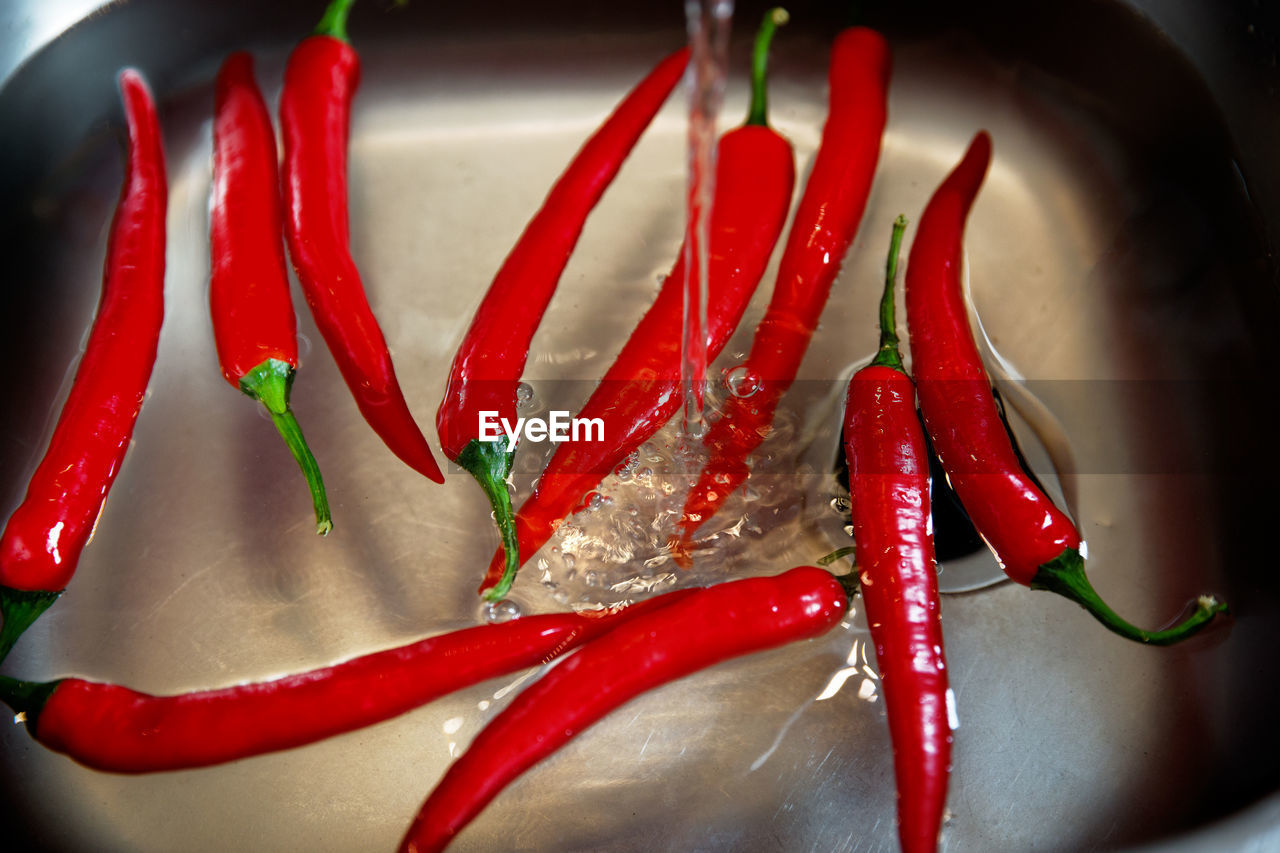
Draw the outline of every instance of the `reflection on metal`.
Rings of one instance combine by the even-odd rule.
[[[859,699],[873,702],[878,699],[879,674],[868,664],[867,649],[870,641],[862,637],[855,637],[846,660],[846,665],[838,670],[815,699],[816,702],[831,698],[841,690],[847,680],[855,676],[862,676],[857,695]]]

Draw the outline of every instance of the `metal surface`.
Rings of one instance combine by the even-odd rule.
[[[912,219],[978,127],[993,133],[996,162],[969,224],[970,294],[994,347],[1025,379],[1009,397],[1045,445],[1089,544],[1095,585],[1121,613],[1153,626],[1203,590],[1220,591],[1235,608],[1231,627],[1164,651],[1112,638],[1070,603],[1006,583],[944,600],[944,621],[959,718],[946,850],[1223,849],[1275,843],[1275,803],[1232,817],[1276,790],[1277,581],[1271,564],[1276,455],[1267,448],[1277,291],[1266,242],[1277,234],[1280,177],[1260,154],[1275,149],[1276,75],[1262,55],[1226,60],[1225,38],[1265,45],[1275,29],[1239,16],[1251,4],[1152,4],[1147,18],[1119,4],[1097,2],[949,9],[922,2],[878,20],[895,42],[895,71],[884,153],[868,211],[775,437],[763,447],[751,496],[734,502],[688,573],[665,562],[647,522],[680,506],[667,432],[520,576],[513,597],[527,613],[642,596],[640,590],[776,571],[843,545],[829,501],[841,379],[874,348],[874,306],[890,223],[900,211]],[[207,313],[211,77],[229,49],[254,49],[260,82],[274,102],[287,49],[318,14],[317,4],[137,2],[108,6],[28,57],[41,35],[0,53],[25,59],[0,90],[0,208],[7,244],[3,323],[6,405],[0,415],[0,502],[12,508],[41,449],[96,302],[105,235],[121,172],[115,69],[139,64],[159,93],[171,174],[166,330],[134,444],[69,591],[19,643],[3,671],[37,679],[76,674],[164,693],[263,679],[476,622],[475,585],[497,541],[481,493],[458,471],[436,487],[396,462],[362,421],[298,298],[304,357],[293,401],[331,490],[335,533],[315,538],[305,488],[269,423],[218,376]],[[479,3],[356,9],[350,32],[365,61],[351,140],[351,240],[414,413],[429,428],[451,355],[489,278],[566,160],[627,87],[684,35],[679,9]],[[719,667],[636,700],[516,783],[458,840],[456,850],[894,850],[892,755],[858,616],[823,639]],[[206,770],[137,778],[95,774],[33,743],[19,724],[0,730],[0,764],[14,842],[67,850],[391,850],[434,783],[522,678],[471,688],[396,720],[313,746]],[[592,218],[534,345],[529,377],[538,405],[571,409],[606,368],[674,258],[683,224],[684,130],[680,99],[672,99]],[[825,58],[837,18],[801,4],[776,42],[771,110],[806,172],[825,116]],[[746,39],[759,10],[739,5],[726,117],[742,115]],[[742,354],[770,291],[771,274],[713,375]],[[526,453],[515,483],[526,494],[538,464]],[[24,22],[33,5],[3,10]]]

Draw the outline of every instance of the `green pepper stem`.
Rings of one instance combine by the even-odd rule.
[[[896,330],[895,301],[894,294],[900,248],[907,221],[904,215],[899,215],[894,223],[886,266],[884,285],[879,309],[880,331],[880,341],[878,351],[871,364],[875,366],[885,366],[905,373],[899,346],[899,338]]]
[[[268,359],[245,375],[238,384],[244,393],[263,403],[306,479],[312,498],[318,535],[327,535],[332,529],[331,513],[320,469],[289,406],[289,395],[295,372],[293,367],[286,362],[275,359]]]
[[[1228,612],[1228,607],[1211,596],[1201,596],[1196,602],[1194,612],[1184,620],[1170,628],[1157,631],[1147,631],[1137,628],[1120,617],[1103,601],[1093,588],[1085,573],[1083,557],[1075,548],[1067,548],[1061,555],[1042,565],[1030,584],[1031,588],[1052,591],[1079,604],[1107,628],[1122,637],[1149,645],[1171,645],[1192,636],[1214,619],[1217,614]]]
[[[22,715],[30,733],[35,736],[38,716],[51,695],[60,683],[60,681],[45,682],[34,682],[24,681],[5,676],[0,676],[0,699],[17,713]]]
[[[498,583],[483,594],[487,601],[499,601],[509,592],[520,565],[519,544],[511,498],[506,481],[513,465],[514,451],[506,451],[506,441],[483,441],[471,439],[455,461],[475,478],[489,500],[500,535],[505,556],[504,572]]]
[[[4,659],[22,634],[62,593],[62,591],[22,590],[0,585],[0,615],[3,619],[3,624],[0,628],[0,662]]]
[[[834,579],[840,584],[850,602],[860,594],[860,573],[856,570],[840,575],[833,575]]]
[[[835,550],[817,560],[817,564],[824,567],[832,564],[841,558],[855,554],[856,550],[856,546],[846,546]]]
[[[779,6],[767,11],[758,31],[753,50],[751,82],[752,92],[746,125],[767,126],[767,70],[770,45],[777,28],[788,23],[789,13]]]
[[[350,10],[356,0],[332,0],[325,10],[323,15],[313,34],[332,37],[343,42],[349,42],[346,26]]]

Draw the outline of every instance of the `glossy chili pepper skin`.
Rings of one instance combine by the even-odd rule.
[[[666,606],[667,601],[653,600],[617,611],[535,615],[497,624],[464,629],[311,671],[269,681],[180,695],[154,696],[116,685],[71,678],[40,684],[0,677],[0,698],[24,715],[30,734],[42,744],[96,770],[132,774],[203,767],[303,745],[394,717],[447,694],[494,677],[544,663],[658,606]]]
[[[846,253],[857,232],[873,180],[887,116],[887,95],[891,66],[889,47],[881,34],[857,26],[841,32],[833,45],[829,74],[829,114],[817,154],[785,245],[773,294],[743,366],[755,389],[749,396],[728,396],[721,416],[712,423],[704,442],[711,457],[687,499],[673,547],[682,552],[694,533],[748,477],[747,457],[768,435],[778,402],[793,382]]]
[[[914,372],[924,418],[951,481],[978,530],[990,541],[1008,576],[1028,586],[1039,567],[1069,548],[1080,548],[1081,538],[1073,523],[1025,476],[1014,454],[990,390],[990,382],[971,333],[961,283],[964,223],[988,169],[991,153],[990,137],[982,132],[976,136],[964,158],[933,195],[920,220],[907,271],[906,307],[910,321],[910,340]]]
[[[332,527],[322,476],[289,405],[289,392],[298,362],[295,317],[291,300],[281,231],[282,219],[276,146],[269,113],[254,79],[252,57],[240,51],[227,58],[217,77],[214,134],[213,199],[210,216],[211,263],[210,308],[221,372],[230,384],[264,404],[307,480],[312,496],[318,532],[325,535]]]
[[[1037,486],[1021,466],[1001,419],[970,327],[961,282],[965,222],[991,161],[991,140],[984,131],[976,135],[964,157],[933,194],[920,219],[906,274],[906,301],[913,366],[921,411],[938,456],[972,521],[1010,578],[1033,588],[1050,589],[1077,602],[1111,630],[1134,641],[1159,645],[1174,643],[1197,631],[1227,608],[1211,597],[1201,597],[1193,614],[1182,623],[1164,631],[1143,631],[1122,620],[1098,597],[1085,576],[1081,537],[1075,525]]]
[[[402,394],[382,331],[371,309],[356,265],[350,254],[347,203],[347,147],[351,101],[359,81],[360,65],[356,52],[341,38],[321,33],[305,39],[294,50],[287,64],[280,104],[280,116],[284,146],[285,232],[290,255],[313,317],[365,419],[393,453],[410,466],[435,482],[443,482],[443,475]],[[341,33],[345,18],[328,30]],[[336,0],[344,15],[348,3]]]
[[[516,420],[516,393],[533,337],[588,217],[642,134],[681,78],[690,52],[683,48],[662,60],[626,97],[574,157],[527,226],[490,285],[455,356],[443,399],[437,412],[436,425],[445,455],[472,473],[489,499],[502,536],[510,574],[519,566],[515,524],[507,480],[515,453],[502,442],[481,441],[478,436],[479,412],[489,411],[513,424]]]
[[[90,336],[46,453],[33,475],[22,503],[10,518],[0,539],[0,608],[5,622],[0,637],[1,659],[24,629],[52,603],[70,581],[128,448],[154,364],[163,317],[167,192],[162,136],[153,99],[139,72],[127,68],[118,77],[129,134],[129,152],[123,189],[110,230],[101,298]]]
[[[639,694],[725,660],[823,634],[839,622],[847,608],[846,594],[829,572],[804,566],[773,577],[733,581],[704,589],[684,599],[638,617],[585,644],[521,693],[479,733],[466,752],[452,765],[423,806],[404,839],[401,850],[416,853],[441,850],[512,781],[595,722]]]
[[[519,559],[513,562],[504,551],[496,552],[479,590],[486,598],[497,599],[505,595],[519,566],[547,542],[563,519],[578,508],[589,491],[668,421],[682,403],[681,376],[686,260],[690,255],[687,242],[654,301],[577,417],[602,423],[603,441],[594,436],[562,442],[515,518]],[[746,124],[725,134],[718,144],[714,202],[709,225],[706,300],[707,361],[719,355],[737,326],[773,252],[785,219],[794,186],[794,155],[789,141],[768,127],[765,108],[767,56],[773,34],[786,17],[779,9],[767,14],[756,43],[753,72],[753,94]]]
[[[893,287],[897,248],[906,221],[900,219],[895,231],[881,317],[887,328],[878,357],[851,378],[846,399],[844,430],[852,509],[851,514],[861,593],[877,656],[893,748],[898,795],[899,837],[904,853],[936,850],[945,805],[952,740],[948,709],[948,687],[931,521],[929,461],[923,431],[916,410],[914,385],[902,368],[894,330]]]

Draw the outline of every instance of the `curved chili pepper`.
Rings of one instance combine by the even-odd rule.
[[[516,392],[534,335],[588,217],[636,143],[680,79],[688,60],[689,50],[683,48],[662,60],[626,97],[581,149],[554,185],[492,281],[455,356],[443,399],[435,421],[444,454],[472,474],[490,501],[506,553],[507,571],[513,576],[519,565],[519,552],[510,494],[506,485],[515,453],[502,442],[480,441],[478,415],[485,410],[514,423],[516,419]]]
[[[132,774],[202,767],[296,747],[392,718],[449,693],[492,678],[546,662],[642,614],[693,593],[685,589],[672,598],[655,599],[613,611],[538,615],[460,630],[311,671],[264,682],[170,696],[153,696],[120,686],[71,678],[39,684],[0,676],[0,698],[23,716],[31,736],[48,748],[97,770]]]
[[[842,586],[825,570],[803,566],[774,577],[739,580],[703,589],[685,599],[644,614],[581,647],[520,694],[479,733],[466,752],[454,762],[424,804],[402,842],[401,850],[416,853],[441,850],[509,783],[611,711],[644,692],[728,659],[821,635],[840,621],[848,605]]]
[[[284,148],[284,195],[287,214],[285,232],[291,258],[313,316],[362,414],[390,450],[404,462],[433,481],[443,483],[443,476],[426,440],[414,420],[401,391],[383,334],[371,309],[349,248],[346,171],[346,155],[351,101],[359,80],[359,58],[346,39],[346,18],[353,0],[333,0],[315,33],[297,46],[288,60],[280,103],[280,115]]]
[[[860,587],[880,669],[893,748],[898,794],[899,836],[904,853],[936,850],[945,804],[952,738],[948,715],[948,689],[931,521],[929,461],[923,431],[916,412],[914,388],[902,365],[895,326],[894,289],[898,253],[906,220],[900,216],[894,227],[880,311],[882,340],[876,357],[850,380],[846,402],[844,431]]]
[[[1173,644],[1196,632],[1227,608],[1210,596],[1200,597],[1194,613],[1180,624],[1162,631],[1142,631],[1120,618],[1098,596],[1085,575],[1082,538],[1072,521],[1038,488],[1019,463],[1001,421],[988,378],[971,331],[961,285],[962,244],[966,219],[989,166],[992,145],[986,132],[978,132],[962,160],[933,194],[920,220],[906,275],[906,304],[917,391],[926,426],[951,483],[977,528],[1010,578],[1034,589],[1048,589],[1076,602],[1114,633],[1139,642],[1158,645]]]
[[[682,563],[695,530],[712,517],[749,474],[746,458],[769,434],[779,400],[793,382],[849,246],[855,236],[869,195],[886,121],[891,58],[886,40],[873,30],[857,27],[840,32],[833,46],[829,72],[829,115],[812,169],[786,241],[771,302],[756,331],[744,368],[756,387],[750,397],[731,396],[726,399],[721,416],[711,426],[703,443],[711,456],[689,495],[670,546]]]
[[[162,136],[152,96],[139,72],[129,68],[120,73],[119,82],[129,133],[129,153],[122,193],[113,218],[107,249],[102,294],[90,336],[45,455],[33,475],[22,503],[9,519],[0,540],[0,660],[26,628],[57,599],[70,581],[128,448],[154,364],[163,317],[167,190]]]
[[[291,302],[281,235],[282,217],[275,143],[270,117],[254,79],[252,56],[240,51],[227,58],[217,78],[214,135],[213,201],[210,217],[211,261],[210,304],[216,346],[223,377],[239,390],[263,403],[307,481],[313,504],[318,534],[327,534],[333,526],[321,473],[289,405],[289,395],[298,362],[295,318]]]
[[[559,523],[579,506],[584,496],[624,459],[665,424],[681,405],[681,341],[686,251],[682,248],[658,295],[579,414],[579,419],[600,419],[604,440],[571,439],[560,444],[530,496],[515,515],[519,558],[513,562],[501,548],[494,556],[479,591],[493,601],[507,594],[519,566],[551,537]],[[789,142],[766,125],[762,102],[764,85],[756,86],[748,122],[723,136],[718,146],[714,201],[710,223],[707,300],[707,359],[715,359],[732,335],[766,267],[783,226],[794,185],[794,156]],[[766,53],[778,19],[767,16],[755,52]],[[763,79],[765,65],[758,63],[754,73]]]

